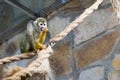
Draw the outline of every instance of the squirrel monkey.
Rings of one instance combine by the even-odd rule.
[[[20,46],[20,48],[22,53],[32,51],[38,49],[43,49],[47,47],[46,45],[43,45],[43,43],[46,37],[47,31],[48,33],[47,23],[46,19],[45,19],[41,17],[39,18],[38,18],[34,21],[29,21],[27,25],[27,30],[25,34],[27,35],[22,39]]]
[[[42,49],[46,48],[43,44],[44,41],[46,37],[46,34],[48,30],[47,25],[47,21],[43,18],[39,18],[35,20],[37,21],[33,22],[38,26],[39,26],[41,31],[39,35],[39,38],[35,40],[35,48],[38,49]]]

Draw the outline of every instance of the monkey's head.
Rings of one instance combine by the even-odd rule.
[[[45,18],[39,17],[41,18],[37,18],[34,22],[34,24],[35,24],[37,28],[35,28],[42,31],[46,31],[44,32],[48,31],[47,24],[47,20]]]

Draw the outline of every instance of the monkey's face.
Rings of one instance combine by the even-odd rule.
[[[34,22],[35,23],[37,28],[39,28],[39,30],[47,32],[48,30],[47,26],[47,22],[45,18],[39,17],[41,18],[37,18]]]
[[[47,23],[45,22],[39,22],[38,25],[41,31],[48,31],[47,27]]]

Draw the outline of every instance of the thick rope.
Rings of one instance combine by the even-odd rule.
[[[23,59],[27,59],[32,57],[36,55],[36,53],[22,53],[24,54],[17,55],[10,57],[6,57],[2,59],[0,59],[0,64],[11,63],[9,62],[17,61]]]
[[[24,68],[19,71],[12,76],[10,77],[8,77],[2,80],[21,80],[24,76],[26,79],[26,76],[30,76],[29,77],[36,73],[42,74],[44,78],[44,75],[48,74],[47,73],[47,71],[43,69],[40,69],[41,64],[45,61],[42,61],[49,58],[49,56],[53,55],[50,53],[53,53],[52,48],[49,46],[47,49],[39,51],[38,54],[38,58],[34,61],[26,68]],[[48,66],[50,65],[45,65]],[[38,69],[38,67],[39,67],[39,68]],[[43,78],[43,80],[44,80],[44,79]]]
[[[111,3],[113,8],[117,15],[118,19],[120,19],[120,0],[110,0]]]
[[[83,19],[90,15],[93,11],[97,9],[99,5],[104,1],[102,0],[97,0],[93,5],[88,8],[76,19],[71,23],[69,23],[71,24],[67,27],[61,32],[57,35],[51,39],[50,38],[50,42],[55,42],[61,40],[73,29],[79,25],[79,23],[83,21]],[[36,55],[34,53],[32,54],[25,54],[17,55],[12,57],[8,57],[3,59],[0,59],[0,64],[2,64],[14,61],[26,58],[33,57],[31,56]]]

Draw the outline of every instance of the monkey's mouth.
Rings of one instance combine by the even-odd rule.
[[[41,27],[41,31],[43,31],[47,32],[48,30],[48,28],[46,27]]]

